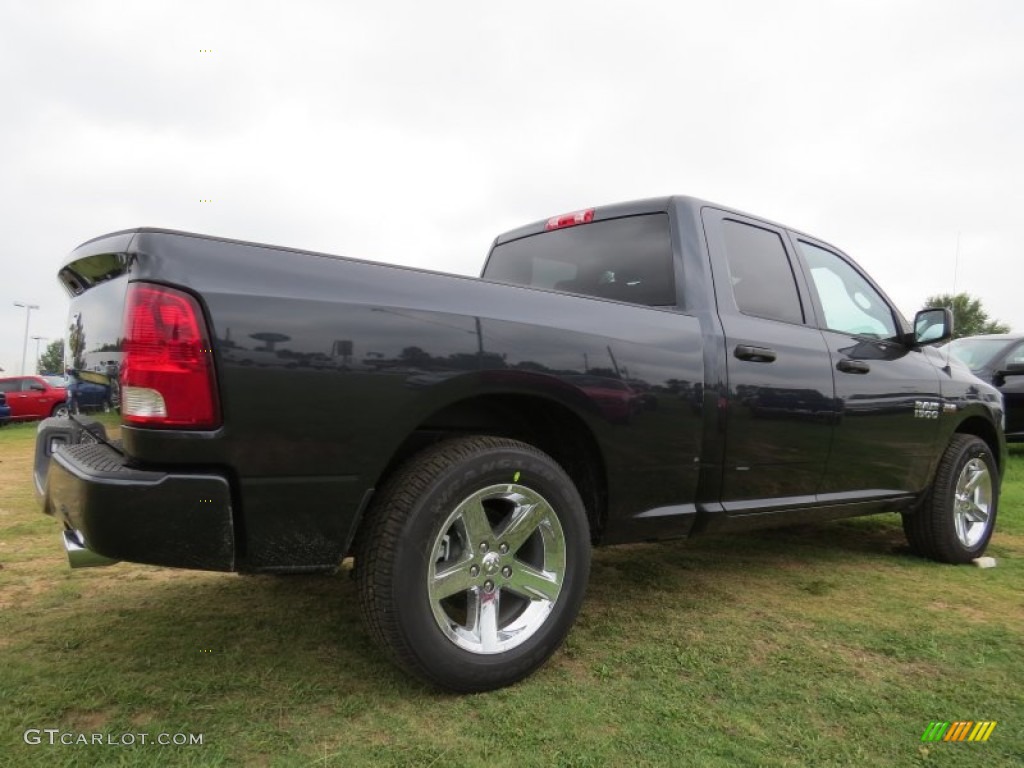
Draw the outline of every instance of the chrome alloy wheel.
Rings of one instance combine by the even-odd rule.
[[[986,462],[979,458],[973,458],[965,464],[957,480],[954,501],[954,522],[956,535],[962,545],[968,548],[974,548],[985,534],[989,524],[993,495],[992,478]]]
[[[478,654],[495,654],[509,651],[531,638],[544,624],[559,598],[566,571],[566,540],[560,521],[549,503],[539,493],[519,484],[503,484],[486,487],[460,502],[442,526],[433,544],[427,570],[428,595],[433,616],[445,636],[461,649]]]

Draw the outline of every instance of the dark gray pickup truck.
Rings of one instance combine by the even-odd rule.
[[[930,346],[951,336],[949,311],[925,310],[910,324],[853,261],[823,240],[694,198],[668,197],[585,210],[532,224],[496,238],[480,280],[173,231],[138,229],[106,235],[77,247],[58,274],[71,297],[70,365],[108,376],[122,404],[121,440],[110,441],[98,423],[53,418],[40,425],[35,480],[46,512],[61,521],[72,564],[116,560],[222,571],[279,572],[330,570],[351,554],[368,629],[401,666],[439,686],[468,692],[507,685],[535,671],[562,643],[584,598],[592,546],[884,512],[900,512],[912,549],[939,562],[964,563],[982,554],[992,533],[1006,452],[1000,393]]]

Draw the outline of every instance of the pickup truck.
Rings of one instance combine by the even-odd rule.
[[[982,554],[992,534],[1006,452],[1001,394],[932,346],[951,338],[952,316],[944,309],[923,310],[910,324],[865,273],[837,247],[787,227],[694,198],[675,196],[588,209],[530,224],[495,238],[480,279],[147,227],[89,240],[71,253],[58,275],[71,298],[68,348],[75,368],[85,370],[100,351],[122,394],[120,440],[110,440],[101,424],[77,418],[48,420],[39,426],[34,477],[45,512],[60,520],[72,565],[122,560],[174,567],[255,573],[333,570],[349,555],[368,631],[401,667],[437,686],[463,692],[493,689],[520,680],[542,665],[566,637],[583,600],[593,545],[648,541],[885,512],[899,513],[912,551],[941,562],[966,563]]]

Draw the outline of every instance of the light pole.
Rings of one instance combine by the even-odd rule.
[[[31,337],[36,342],[35,351],[35,356],[36,366],[38,369],[38,364],[40,357],[39,349],[40,341],[46,340],[50,337],[45,337],[36,335]]]
[[[40,309],[39,305],[20,302],[14,302],[14,306],[25,308],[26,312],[26,317],[23,346],[23,353],[21,365],[21,375],[25,376],[25,365],[27,353],[27,347],[29,328],[30,316],[32,309]]]

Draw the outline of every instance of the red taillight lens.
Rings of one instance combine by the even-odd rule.
[[[212,429],[221,425],[210,337],[198,302],[186,293],[162,286],[144,283],[130,283],[128,290],[124,319],[123,359],[120,379],[122,418],[126,424],[139,426],[196,429]]]
[[[546,228],[548,231],[577,225],[592,222],[594,217],[594,209],[588,209],[553,217],[547,221]]]

